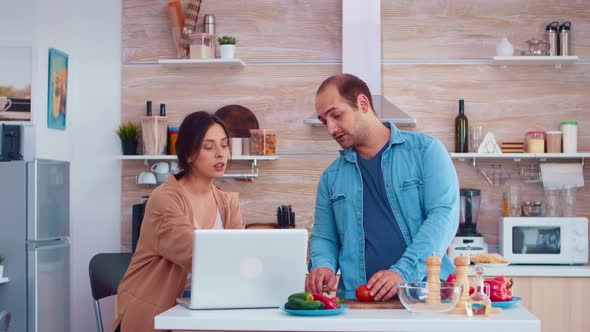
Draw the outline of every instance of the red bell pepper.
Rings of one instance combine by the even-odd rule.
[[[499,276],[492,278],[485,278],[484,283],[489,285],[490,289],[490,300],[493,302],[504,301],[508,301],[512,300],[512,280],[507,278],[503,276]]]
[[[336,309],[340,308],[339,304],[337,302],[340,300],[336,297],[332,298],[325,295],[316,293],[312,293],[313,299],[321,302],[324,303],[324,309]]]
[[[449,274],[447,278],[446,282],[452,282],[452,283],[456,282],[456,275],[454,274]],[[469,295],[472,295],[474,292],[474,287],[470,286],[469,291]],[[451,297],[450,296],[451,293],[452,295],[452,291],[448,290],[450,294],[447,297]]]

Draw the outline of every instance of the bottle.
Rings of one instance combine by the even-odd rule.
[[[146,114],[147,116],[151,116],[152,114],[152,103],[149,99],[146,103]]]
[[[462,98],[459,102],[459,114],[455,120],[455,152],[460,153],[464,153],[468,152],[468,120],[464,113],[464,101]]]
[[[549,50],[548,55],[551,56],[557,56],[558,54],[558,37],[557,39],[558,32],[559,22],[555,21],[546,26],[547,39],[549,44]]]
[[[503,195],[503,215],[504,217],[508,217],[510,216],[509,201],[509,197],[508,192],[504,192]]]
[[[160,105],[160,116],[166,116],[166,105],[162,103]]]
[[[485,316],[489,315],[491,308],[491,302],[488,296],[485,291],[484,276],[483,278],[484,269],[482,266],[476,265],[475,270],[476,275],[477,273],[477,284],[475,292],[471,295],[466,303],[466,310],[469,317],[478,316]],[[488,292],[489,294],[489,287]]]
[[[215,16],[210,14],[208,14],[204,16],[204,31],[206,34],[210,34],[215,35]]]
[[[560,51],[559,55],[562,56],[568,56],[569,54],[570,33],[571,27],[571,22],[565,22],[559,26],[559,37]]]

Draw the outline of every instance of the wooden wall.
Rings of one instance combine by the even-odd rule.
[[[220,180],[218,184],[225,190],[239,192],[243,216],[247,223],[274,223],[276,206],[291,203],[300,224],[306,223],[313,212],[317,182],[322,171],[337,155],[338,146],[321,127],[303,125],[303,119],[314,115],[314,94],[319,84],[329,76],[341,72],[341,0],[203,1],[200,15],[215,14],[218,34],[231,33],[239,39],[236,56],[247,62],[244,69],[165,68],[155,64],[154,60],[174,57],[174,50],[165,9],[166,0],[123,0],[123,121],[138,121],[143,114],[146,100],[166,103],[170,122],[179,124],[185,115],[196,110],[214,111],[227,104],[241,104],[255,112],[262,128],[277,128],[279,160],[261,162],[260,177],[252,181]],[[550,67],[498,68],[485,63],[495,54],[495,44],[505,34],[516,47],[531,37],[541,37],[545,24],[553,20],[571,20],[573,24],[573,53],[583,58],[590,58],[590,13],[581,1],[528,1],[522,0],[491,2],[483,0],[445,1],[410,1],[382,0],[383,59],[383,91],[388,100],[418,119],[417,130],[437,136],[451,151],[453,147],[452,133],[459,99],[465,99],[467,115],[471,124],[483,124],[501,140],[522,138],[526,131],[536,129],[558,129],[560,120],[579,120],[579,151],[590,151],[590,132],[585,123],[589,106],[590,65],[582,64],[557,70]],[[457,160],[456,165],[462,187],[481,188],[483,197],[480,228],[489,244],[497,243],[497,221],[501,207],[502,187],[492,186],[468,164]],[[130,243],[131,206],[153,188],[135,185],[135,177],[144,167],[142,162],[124,161],[123,166],[122,211],[122,244]],[[582,204],[590,201],[588,190],[580,191],[578,214],[587,216],[590,211]],[[525,184],[525,191],[531,199],[540,199],[540,184]],[[516,164],[503,164],[503,170],[513,172],[513,180],[521,182]],[[248,163],[236,161],[228,172],[238,172],[248,167]]]

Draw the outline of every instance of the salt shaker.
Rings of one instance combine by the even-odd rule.
[[[558,34],[559,22],[555,21],[546,26],[546,30],[547,36],[547,40],[549,44],[549,56],[557,56],[558,54]]]
[[[571,24],[571,22],[565,22],[559,26],[559,34],[560,54],[558,55],[564,56],[568,56],[570,52],[569,51],[570,45],[569,47],[570,42]]]

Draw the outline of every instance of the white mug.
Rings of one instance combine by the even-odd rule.
[[[152,172],[159,173],[170,173],[170,166],[168,163],[164,162],[159,162],[152,165],[151,170]]]
[[[170,164],[170,173],[175,174],[176,174],[181,171],[180,170],[179,167],[178,162],[174,161],[173,160]]]
[[[137,182],[139,184],[147,184],[145,185],[152,184],[157,184],[156,176],[151,172],[144,171],[139,174]]]
[[[12,105],[12,101],[8,98],[4,96],[0,96],[0,112],[8,110],[11,106]]]

